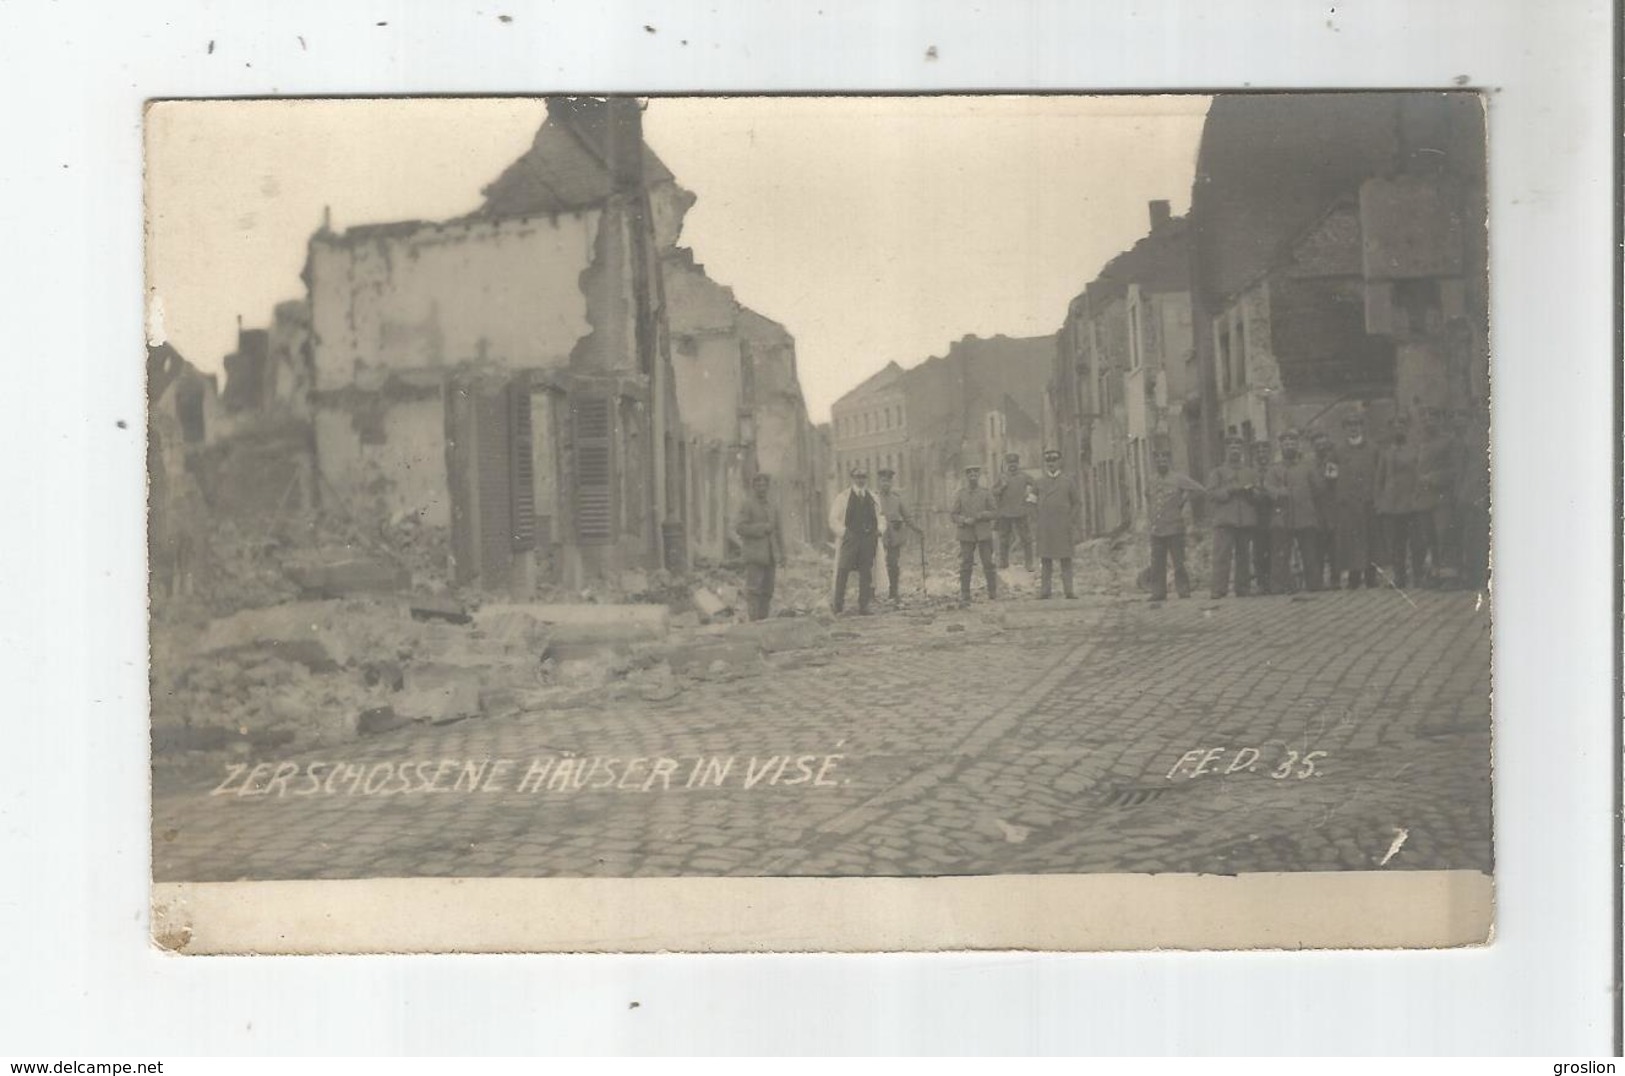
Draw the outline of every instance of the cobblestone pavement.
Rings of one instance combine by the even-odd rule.
[[[666,702],[643,701],[402,730],[318,755],[271,758],[174,787],[154,786],[154,877],[160,881],[442,876],[853,875],[1491,868],[1489,607],[1474,595],[1385,591],[1223,600],[1002,602],[949,613],[917,609],[837,622],[833,648],[776,655],[768,674],[696,685]]]

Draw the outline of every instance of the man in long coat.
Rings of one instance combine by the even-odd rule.
[[[1344,442],[1335,452],[1336,476],[1329,486],[1331,522],[1335,536],[1334,586],[1346,584],[1348,589],[1376,586],[1377,582],[1375,568],[1377,525],[1375,498],[1378,449],[1366,437],[1365,419],[1360,414],[1350,414],[1343,420]]]
[[[1064,598],[1074,599],[1073,557],[1081,510],[1081,497],[1076,483],[1060,469],[1062,454],[1054,448],[1044,451],[1044,470],[1035,484],[1037,501],[1035,544],[1041,563],[1041,578],[1040,599],[1049,599],[1052,594],[1053,562],[1059,561]]]
[[[761,620],[768,616],[774,591],[777,565],[784,563],[783,529],[778,507],[769,500],[769,475],[760,472],[751,479],[752,495],[742,505],[734,530],[741,540],[742,556],[746,569],[745,588],[749,620]]]

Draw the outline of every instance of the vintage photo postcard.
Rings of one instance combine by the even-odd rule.
[[[1485,109],[1477,92],[1144,95],[158,101],[146,110],[153,933],[180,953],[1443,947],[1485,943],[1493,923],[1488,270]]]

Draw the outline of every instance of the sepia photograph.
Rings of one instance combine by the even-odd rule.
[[[313,883],[318,894],[423,882],[692,879],[951,884],[1117,877],[1173,916],[1196,915],[1214,885],[1255,915],[1307,915],[1371,884],[1444,881],[1410,903],[1450,929],[1406,944],[1482,944],[1492,931],[1491,392],[1485,99],[1466,91],[1131,94],[157,100],[145,112],[152,870],[157,944],[191,952],[186,902],[262,883]]]

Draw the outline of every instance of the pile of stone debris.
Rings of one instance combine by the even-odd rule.
[[[744,624],[731,615],[675,618],[664,604],[491,603],[470,609],[445,598],[355,597],[285,603],[217,618],[186,638],[175,627],[154,643],[154,757],[220,750],[248,753],[274,748],[322,746],[406,727],[637,699],[656,703],[674,698],[692,681],[754,675],[827,643],[828,620],[801,616]]]

